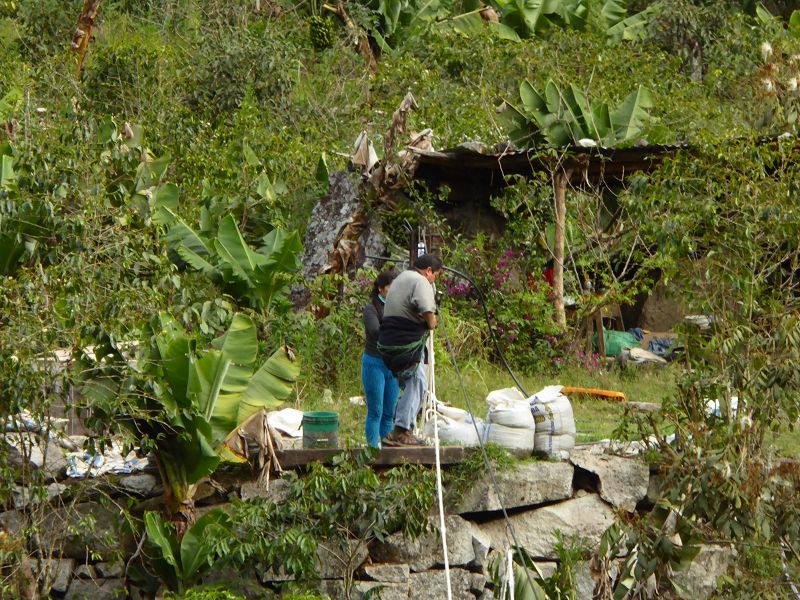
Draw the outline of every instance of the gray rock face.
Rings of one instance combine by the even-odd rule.
[[[117,483],[120,488],[130,494],[143,497],[149,497],[158,495],[164,492],[160,484],[159,478],[154,475],[147,473],[141,473],[139,474],[129,475],[121,477]]]
[[[408,565],[400,564],[381,563],[375,564],[364,565],[361,575],[363,579],[382,582],[397,583],[408,583],[410,572]]]
[[[64,477],[66,472],[67,464],[66,458],[63,451],[60,446],[49,439],[43,449],[44,457],[44,464],[42,468],[48,477],[52,479],[60,479]]]
[[[98,581],[86,580],[74,580],[70,586],[64,600],[113,600],[124,597],[124,586],[121,579],[107,579]]]
[[[360,567],[368,557],[368,551],[366,545],[355,540],[350,540],[346,548],[341,548],[337,545],[325,542],[319,543],[317,551],[319,577],[323,579],[333,579],[343,577],[347,570],[354,571]]]
[[[612,509],[596,495],[587,495],[560,503],[539,508],[536,510],[511,516],[510,521],[514,528],[517,541],[534,557],[549,558],[557,558],[555,547],[557,541],[556,532],[560,531],[564,537],[577,536],[593,547],[597,545],[602,534],[614,521],[614,515]],[[502,518],[482,524],[481,529],[492,539],[492,547],[501,550],[510,546],[506,533],[506,524]]]
[[[587,446],[573,449],[570,456],[570,462],[575,466],[595,474],[599,477],[599,492],[601,497],[614,506],[631,512],[635,510],[637,502],[646,496],[650,477],[648,465],[640,460],[632,458],[625,458],[603,453],[603,446]]]
[[[319,585],[319,591],[324,594],[333,599],[342,600],[362,600],[367,593],[376,588],[380,588],[380,598],[383,600],[407,600],[409,597],[409,583],[396,583],[372,581],[363,581],[359,580],[353,581],[349,597],[345,592],[344,582],[340,580],[322,580]],[[374,591],[376,599],[378,591]]]
[[[42,559],[40,568],[38,561],[32,561],[32,568],[40,582],[44,577],[49,578],[50,582],[50,591],[59,594],[64,594],[68,589],[75,565],[75,561],[70,559]]]
[[[114,552],[121,551],[133,552],[136,546],[130,534],[120,535],[118,523],[121,518],[117,510],[94,502],[85,502],[66,508],[54,509],[46,514],[40,525],[40,550],[47,556],[59,554],[63,557],[83,561],[89,551],[97,553],[104,558],[110,557]]]
[[[16,468],[27,468],[42,469],[49,479],[58,479],[64,476],[67,465],[66,459],[60,446],[51,440],[46,441],[32,433],[10,433],[4,435],[2,445],[7,454],[9,463]]]
[[[283,503],[288,496],[291,486],[288,480],[282,479],[274,479],[269,481],[269,490],[254,481],[243,483],[240,489],[240,496],[242,500],[248,500],[254,498],[265,498],[277,504]]]
[[[366,593],[375,588],[380,587],[380,596],[381,600],[407,600],[409,597],[409,583],[371,582],[373,581],[355,581],[353,587],[353,593],[351,597],[358,600],[362,599]]]
[[[497,472],[495,477],[497,484],[496,489],[490,477],[485,475],[465,492],[457,506],[457,513],[492,511],[500,510],[503,506],[507,509],[536,505],[542,503],[567,499],[572,496],[572,488],[573,468],[568,463],[540,461],[542,462],[522,463],[512,470]]]
[[[730,546],[714,545],[703,545],[687,571],[674,573],[673,579],[676,585],[680,588],[678,597],[688,600],[703,600],[709,597],[717,588],[717,579],[725,573],[734,554],[734,550]]]
[[[411,574],[410,596],[417,600],[441,600],[447,598],[447,583],[444,570],[431,570],[423,572]],[[452,595],[453,599],[469,599],[475,597],[471,590],[471,573],[463,569],[449,569]]]
[[[95,565],[95,569],[99,577],[106,578],[115,578],[122,577],[124,572],[124,564],[120,562],[111,563],[109,562],[102,562]]]
[[[663,495],[662,490],[663,480],[663,476],[658,473],[652,473],[651,472],[646,496],[646,500],[652,504],[655,504]]]
[[[33,504],[39,504],[42,500],[32,495],[30,487],[16,486],[12,494],[15,508],[23,508]],[[45,496],[44,501],[48,502],[57,497],[67,490],[67,485],[57,482],[53,482],[45,486]]]
[[[79,579],[89,579],[94,580],[97,576],[93,566],[84,563],[78,566],[74,573],[75,577]]]
[[[375,543],[369,552],[374,560],[380,562],[403,563],[408,564],[412,572],[419,572],[444,564],[443,552],[438,519],[431,519],[431,527],[429,532],[414,540],[410,540],[400,533],[393,534],[382,543]],[[456,515],[446,517],[448,557],[450,566],[459,566],[473,564],[477,561],[485,561],[485,549],[491,541],[478,527]],[[479,553],[476,558],[476,547]]]

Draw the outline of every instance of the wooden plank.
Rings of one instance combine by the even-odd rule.
[[[410,463],[414,464],[435,465],[435,448],[426,446],[404,446],[379,449],[373,464],[378,467],[387,466],[393,466]],[[312,462],[321,462],[325,464],[330,464],[333,457],[345,450],[343,449],[288,449],[276,453],[280,464],[282,468],[292,468],[303,467]],[[442,465],[455,464],[464,460],[467,451],[464,447],[447,446],[440,448],[440,460]]]

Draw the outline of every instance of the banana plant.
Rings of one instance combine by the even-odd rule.
[[[370,29],[369,33],[383,51],[392,51],[391,45],[408,38],[414,34],[428,22],[433,21],[443,10],[440,0],[368,0],[367,5],[378,15],[379,27]]]
[[[442,26],[449,27],[468,37],[478,35],[486,25],[502,38],[517,41],[527,38],[544,36],[552,28],[569,28],[578,30],[593,29],[606,36],[609,42],[633,41],[642,39],[655,10],[653,5],[629,17],[626,0],[607,0],[600,5],[587,0],[490,0],[489,4],[499,12],[500,22],[485,21],[482,14],[486,7],[478,0],[471,0],[464,4],[465,12],[441,22]]]
[[[99,410],[106,406],[106,416],[125,428],[136,437],[142,450],[150,449],[154,453],[165,490],[166,512],[173,516],[180,536],[194,521],[194,494],[199,483],[217,468],[223,443],[228,434],[258,410],[275,408],[289,395],[300,367],[288,347],[280,348],[261,365],[257,365],[258,343],[255,325],[249,317],[237,313],[225,334],[213,341],[209,350],[197,351],[195,340],[189,336],[175,318],[163,311],[153,319],[147,332],[149,342],[139,358],[135,369],[130,369],[119,352],[106,353],[91,365],[86,365],[87,357],[82,355],[84,379],[82,394]],[[116,369],[108,369],[109,357],[117,357]]]
[[[55,221],[53,206],[49,199],[27,198],[19,189],[17,181],[18,177],[15,167],[14,151],[10,144],[0,144],[0,276],[12,276],[28,258],[36,256],[43,241],[52,233]],[[3,98],[0,102],[0,111],[2,111]]]
[[[205,574],[211,570],[215,556],[214,543],[218,536],[230,533],[230,517],[221,509],[215,509],[208,512],[186,531],[185,535],[179,539],[172,524],[163,520],[157,512],[146,512],[144,516],[145,527],[148,541],[153,550],[149,563],[154,569],[159,578],[171,591],[175,592],[181,597],[191,585],[195,583]]]
[[[533,146],[545,144],[555,147],[563,147],[587,139],[603,146],[615,146],[635,139],[641,135],[650,117],[648,110],[654,105],[647,89],[642,86],[632,93],[615,110],[602,102],[590,102],[584,93],[573,84],[563,90],[552,81],[548,82],[543,93],[538,92],[528,80],[521,82],[519,89],[520,104],[516,106],[506,101],[506,108],[499,116],[501,122],[508,132],[511,141],[521,146]]]
[[[252,308],[267,309],[275,299],[290,283],[291,275],[301,267],[299,257],[303,247],[298,232],[276,228],[263,237],[261,246],[255,251],[246,243],[232,216],[228,215],[221,220],[216,235],[203,231],[197,232],[188,225],[170,208],[162,205],[154,217],[154,223],[170,226],[163,239],[186,263],[223,287],[238,300],[246,300]]]

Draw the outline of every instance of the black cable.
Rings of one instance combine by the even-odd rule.
[[[443,269],[456,275],[468,281],[478,293],[480,303],[483,309],[485,318],[491,339],[498,354],[504,366],[508,371],[516,386],[527,399],[529,395],[518,379],[508,363],[496,337],[488,310],[485,295],[481,289],[473,279],[464,273],[444,265]],[[380,260],[390,262],[406,262],[405,259],[397,259],[389,257],[379,257],[366,255],[365,258],[375,260]]]

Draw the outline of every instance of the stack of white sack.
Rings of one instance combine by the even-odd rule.
[[[438,434],[441,445],[454,445],[468,447],[478,447],[484,435],[485,429],[485,424],[483,420],[477,417],[473,417],[469,412],[437,402],[435,411],[431,410],[426,415],[426,419],[423,429],[423,436],[429,439],[434,439],[435,432],[434,427],[438,427]]]
[[[572,407],[567,397],[561,393],[563,385],[546,386],[528,399],[530,410],[535,421],[535,428],[534,447],[535,451],[564,459],[569,458],[570,452],[575,444],[576,430]]]
[[[485,439],[489,443],[493,443],[509,450],[513,454],[519,457],[531,456],[534,448],[534,437],[536,426],[528,402],[520,391],[515,388],[507,388],[490,392],[486,399],[489,406]]]

